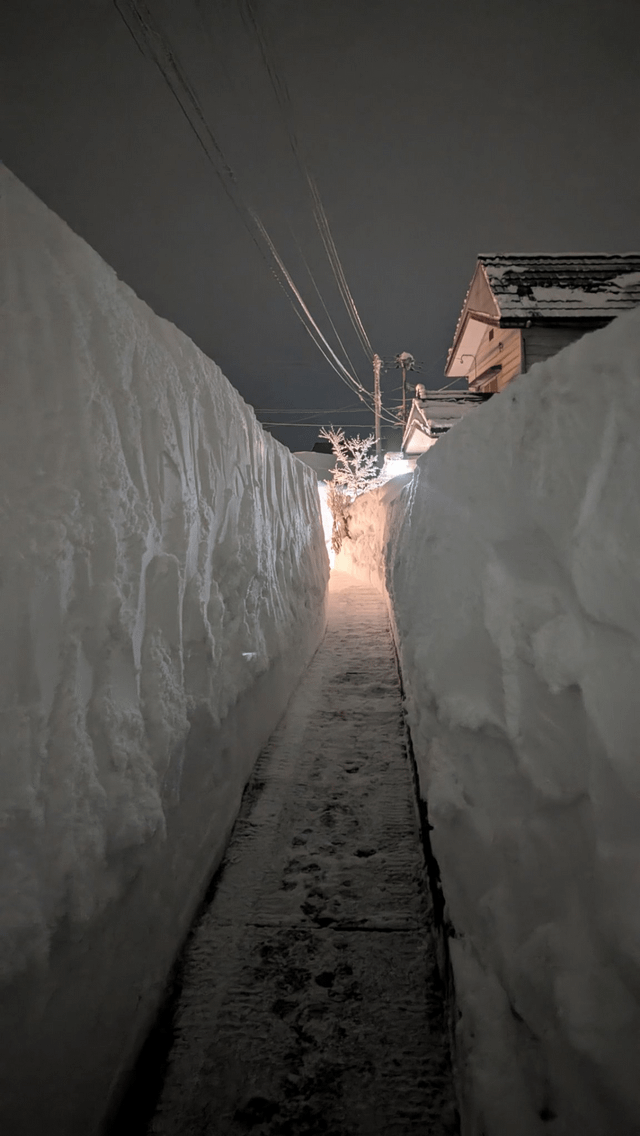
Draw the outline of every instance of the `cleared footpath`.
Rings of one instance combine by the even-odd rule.
[[[441,1136],[458,1132],[447,1040],[446,1015],[437,968],[430,904],[411,766],[406,750],[398,674],[384,602],[376,592],[348,576],[333,573],[327,635],[295,693],[282,722],[258,761],[212,898],[193,931],[185,955],[171,1051],[163,1091],[149,1130],[156,1136],[302,1136],[309,1133],[330,1136]]]

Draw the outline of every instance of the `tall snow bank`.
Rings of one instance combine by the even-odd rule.
[[[451,950],[461,1017],[459,1027],[465,1083],[464,1136],[630,1135],[640,1133],[640,731],[640,444],[640,312],[633,312],[537,366],[449,434],[421,459],[405,502],[368,517],[371,547],[385,547],[387,580],[397,632],[413,737],[453,934]]]
[[[204,886],[221,855],[248,774],[322,632],[327,568],[315,476],[261,429],[253,414],[217,368],[176,328],[155,316],[90,249],[5,169],[0,167],[2,409],[0,416],[1,547],[0,640],[0,804],[3,826],[0,945],[5,1040],[0,1112],[5,1132],[93,1132],[121,1069],[130,1061],[160,995],[168,970]]]
[[[399,511],[403,514],[405,499],[403,492],[412,481],[413,473],[406,473],[391,479],[383,485],[368,490],[358,496],[349,506],[347,518],[348,539],[344,540],[335,560],[335,568],[363,580],[384,593],[386,589],[386,578],[389,560],[389,542],[393,526],[393,519]]]

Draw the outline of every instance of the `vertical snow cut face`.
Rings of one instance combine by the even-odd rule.
[[[0,802],[4,835],[0,974],[4,977],[47,959],[52,933],[62,925],[84,925],[121,894],[140,867],[139,851],[152,842],[163,843],[171,810],[182,800],[185,753],[199,731],[204,747],[231,710],[295,643],[292,672],[300,672],[321,631],[327,566],[314,476],[262,430],[253,414],[217,368],[176,328],[155,316],[90,249],[6,170],[0,166],[2,389],[0,462],[2,487],[0,617],[3,634],[0,649]],[[225,838],[248,767],[236,772],[213,746],[205,759],[218,845]],[[219,852],[209,832],[209,857]]]
[[[577,342],[519,378],[421,458],[413,481],[391,508],[367,493],[352,506],[353,563],[357,572],[386,583],[394,617],[416,756],[454,937],[451,950],[460,1016],[459,1034],[465,1083],[463,1130],[471,1136],[574,1134],[597,1136],[640,1131],[638,1048],[640,1030],[640,720],[638,705],[640,663],[640,310]]]

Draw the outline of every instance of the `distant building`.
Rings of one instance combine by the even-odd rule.
[[[447,379],[467,378],[470,391],[489,393],[499,392],[517,375],[557,352],[587,332],[604,326],[617,316],[640,304],[640,253],[618,254],[480,255],[457,325],[445,372]]]
[[[435,442],[464,416],[478,407],[490,396],[486,394],[463,391],[428,391],[423,385],[418,385],[416,392],[417,397],[413,399],[403,437],[402,452],[407,457],[416,456],[428,450]]]
[[[390,426],[383,426],[381,430],[381,446],[383,454],[394,453],[398,452],[402,449],[403,433],[402,425],[396,427]]]
[[[335,457],[328,442],[328,450],[319,447],[326,445],[322,442],[315,444],[312,451],[302,451],[294,452],[294,456],[300,460],[315,471],[319,482],[329,481],[333,481],[333,470],[335,466]]]

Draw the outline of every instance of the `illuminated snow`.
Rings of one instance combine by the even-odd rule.
[[[465,1087],[464,1131],[494,1136],[560,1133],[600,1136],[640,1131],[638,1040],[640,1036],[640,717],[637,710],[640,667],[640,314],[639,310],[584,338],[515,381],[420,458],[414,479],[389,502],[382,491],[363,495],[352,507],[352,547],[343,549],[337,565],[390,589],[413,738],[450,920],[456,933],[450,945],[461,1018],[458,1033]]]

